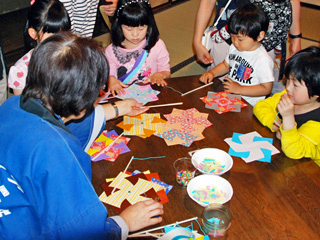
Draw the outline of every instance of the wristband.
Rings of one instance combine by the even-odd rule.
[[[111,102],[111,104],[113,107],[115,111],[116,116],[114,117],[118,117],[119,115],[119,111],[118,107],[115,102]]]
[[[289,33],[289,36],[291,39],[302,38],[302,33],[295,35],[293,35]]]

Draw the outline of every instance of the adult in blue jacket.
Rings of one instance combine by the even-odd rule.
[[[35,49],[30,62],[27,83],[22,95],[9,98],[0,108],[0,239],[125,239],[130,231],[136,231],[142,228],[161,222],[162,217],[153,217],[164,214],[162,205],[152,200],[145,201],[129,207],[118,216],[108,218],[106,208],[99,200],[91,184],[90,158],[83,150],[83,144],[74,133],[81,132],[74,129],[89,129],[98,111],[93,107],[99,92],[108,77],[108,65],[103,52],[95,42],[91,40],[77,37],[68,33],[62,33],[52,36],[44,41]],[[133,100],[117,102],[117,106],[105,105],[103,109],[107,119],[119,115],[127,114],[133,115],[145,110],[141,110],[140,105]],[[72,121],[72,125],[65,126]]]

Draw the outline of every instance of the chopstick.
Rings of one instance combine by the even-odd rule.
[[[125,173],[127,170],[134,157],[135,156],[132,156],[129,162],[123,172]],[[115,191],[117,187],[118,184],[116,184],[116,187],[115,185],[110,195],[112,195]]]
[[[188,94],[203,88],[208,86],[214,83],[212,82],[214,81],[211,82],[207,84],[192,90],[188,92],[182,94],[181,96],[184,96]]]
[[[117,138],[106,147],[100,151],[100,153],[95,156],[92,160],[93,161],[104,152],[108,151],[118,139],[122,136],[123,136],[124,132],[122,132]]]
[[[153,108],[160,107],[173,106],[177,105],[181,105],[184,103],[182,102],[176,102],[178,103],[174,103],[162,104],[157,105],[143,106],[146,107]]]

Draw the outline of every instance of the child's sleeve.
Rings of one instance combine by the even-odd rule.
[[[320,164],[320,122],[312,121],[308,121],[299,128],[295,127],[289,130],[283,130],[282,127],[280,128],[281,136],[281,144],[283,152],[289,157],[295,159],[299,159],[305,157],[315,160],[318,165]]]
[[[169,53],[167,50],[165,43],[164,43],[160,38],[156,44],[158,49],[157,54],[157,72],[167,71],[170,72],[170,62]]]
[[[262,57],[261,56],[255,67],[256,75],[258,78],[259,84],[264,83],[270,82],[274,82],[274,74],[273,76],[274,63],[272,59],[267,54]]]
[[[274,132],[274,130],[272,130],[272,128],[274,121],[277,116],[277,104],[279,103],[281,96],[285,91],[284,91],[280,93],[277,93],[273,96],[263,100],[259,101],[255,106],[253,110],[254,114],[261,123],[262,125],[267,126],[270,130]]]
[[[105,52],[105,55],[108,61],[109,67],[109,76],[114,76],[112,77],[118,78],[117,75],[117,71],[119,63],[116,57],[113,52],[112,48],[112,44],[111,44],[106,48]]]
[[[17,89],[21,90],[24,89],[26,83],[26,79],[28,71],[28,67],[23,63],[17,63],[17,64],[11,67],[9,71],[8,80],[8,87],[13,89]]]

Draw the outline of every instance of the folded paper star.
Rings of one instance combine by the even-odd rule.
[[[212,125],[212,123],[208,121],[208,114],[204,113],[200,113],[197,109],[193,108],[187,110],[173,109],[172,113],[164,115],[167,120],[168,120],[166,124],[165,122],[162,127],[162,132],[154,135],[165,139],[168,146],[173,145],[180,144],[189,147],[194,141],[203,139],[204,137],[202,133],[204,129]]]
[[[120,172],[114,180],[102,184],[104,191],[99,197],[100,200],[105,203],[111,205],[114,209],[116,214],[120,213],[129,206],[141,201],[148,199],[153,199],[158,201],[163,204],[169,201],[166,192],[169,187],[164,184],[159,184],[160,179],[157,173],[146,174],[142,173],[134,174]],[[152,180],[153,178],[159,181]]]
[[[111,161],[115,161],[115,160],[119,155],[130,151],[130,150],[127,146],[127,145],[131,138],[121,137],[115,141],[114,141],[118,136],[118,134],[114,131],[115,130],[111,131],[104,130],[101,134],[94,142],[90,148],[87,153],[91,156],[91,160],[94,161],[106,160]]]
[[[144,113],[134,117],[124,116],[124,121],[119,123],[117,126],[123,129],[124,129],[124,134],[127,135],[135,135],[144,138],[149,137],[153,134],[156,134],[162,132],[162,124],[167,121],[160,118],[160,114],[159,113],[151,114]]]
[[[226,138],[225,141],[230,145],[229,154],[232,156],[241,157],[244,161],[248,163],[254,161],[271,162],[271,155],[279,153],[279,150],[275,148],[272,144],[274,139],[269,138],[265,138],[256,132],[252,132],[247,134],[233,133],[232,138]]]
[[[157,95],[161,92],[159,91],[153,90],[150,84],[146,85],[141,85],[133,84],[128,87],[129,88],[124,89],[125,93],[121,95],[117,95],[117,98],[122,99],[126,99],[131,98],[135,99],[139,102],[143,104],[143,105],[149,102],[155,101],[159,100],[158,99]]]
[[[199,98],[206,104],[205,106],[206,108],[215,110],[217,113],[221,114],[227,112],[240,112],[242,107],[244,107],[248,105],[242,101],[241,100],[241,96],[239,95],[232,94],[225,92],[211,92],[209,91],[206,97]]]

